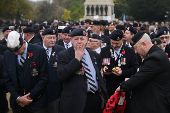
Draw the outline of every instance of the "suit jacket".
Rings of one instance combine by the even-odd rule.
[[[58,79],[57,74],[57,70],[58,66],[57,68],[58,60],[58,53],[64,50],[65,50],[65,48],[61,46],[57,45],[56,44],[53,48],[52,46],[52,50],[48,65],[49,69],[48,67],[49,71],[49,82],[47,87],[47,91],[48,101],[49,102],[53,101],[57,99],[61,96],[62,84],[62,82]],[[43,47],[43,43],[41,42],[38,44]]]
[[[104,30],[104,35],[107,36],[109,36],[109,30],[107,29]]]
[[[136,55],[133,49],[132,49],[128,47],[123,45],[120,52],[123,55],[120,57],[115,61],[115,58],[112,58],[111,55],[111,51],[112,51],[114,55],[114,51],[112,47],[111,46],[107,46],[107,47],[101,49],[101,56],[103,61],[105,61],[106,58],[110,58],[110,63],[109,65],[103,64],[102,65],[103,67],[106,66],[111,70],[115,67],[118,67],[118,62],[120,59],[120,63],[123,63],[125,61],[126,64],[122,64],[120,67],[122,71],[122,75],[121,76],[117,76],[113,74],[107,75],[105,75],[106,81],[106,86],[108,93],[109,96],[113,95],[113,94],[118,86],[119,86],[121,82],[122,82],[127,78],[131,77],[131,75],[135,74],[137,70],[138,64],[137,56]],[[124,50],[124,54],[123,52]]]
[[[42,38],[40,34],[40,33],[36,34],[35,37],[40,41],[38,42],[42,42]]]
[[[57,44],[64,47],[65,48],[64,44],[63,39],[59,39],[61,40],[57,40],[56,43]]]
[[[0,45],[0,55],[4,55],[3,54],[7,49],[7,47],[1,44]]]
[[[39,41],[39,39],[38,38],[34,36],[29,42],[30,43],[35,44],[33,43],[38,43]]]
[[[154,31],[150,36],[151,40],[154,38],[155,38],[156,33],[155,35]]]
[[[153,45],[146,56],[147,56],[144,60],[141,67],[137,73],[131,77],[128,81],[121,83],[120,88],[121,91],[125,91],[132,90],[132,101],[131,99],[132,105],[132,113],[161,113],[159,112],[166,113],[170,113],[170,88],[170,71],[169,66],[170,68],[170,63],[168,58],[166,54],[159,48],[155,45]]]
[[[110,42],[110,38],[108,37],[109,36],[101,35],[102,41],[102,43],[107,43],[107,47],[109,45],[111,45]]]
[[[65,50],[58,54],[58,72],[57,77],[58,75],[59,79],[63,81],[63,90],[61,95],[60,108],[60,112],[63,113],[83,113],[83,112],[85,106],[87,93],[87,77],[84,75],[80,75],[76,74],[77,71],[82,68],[82,64],[75,58],[75,52],[73,48],[74,47],[72,47]],[[106,97],[106,92],[105,85],[102,78],[100,71],[101,64],[100,55],[99,55],[95,52],[89,49],[86,50],[89,52],[93,64],[96,71],[97,80],[99,84],[103,97]]]
[[[4,37],[1,41],[0,39],[0,44],[5,45],[3,46],[7,46],[6,43],[7,43]]]
[[[17,81],[16,68],[18,60],[16,55],[12,52],[8,50],[4,52],[4,59],[3,63],[4,67],[4,74],[6,86],[8,90],[11,94],[10,100],[10,104],[13,110],[21,108],[16,101],[16,100],[18,96],[22,96],[25,94],[23,93],[28,94],[30,91],[30,98],[34,99],[33,100],[33,102],[28,105],[33,110],[38,110],[42,108],[46,105],[47,100],[46,99],[46,89],[48,81],[48,65],[46,53],[44,49],[43,48],[36,45],[28,44],[26,61],[25,61],[23,69],[24,69],[24,86],[21,86],[26,90],[19,90],[18,82]],[[35,74],[35,68],[38,74],[39,75],[33,75],[34,72]],[[33,55],[31,58],[28,53],[32,53]]]
[[[165,51],[165,52],[170,59],[170,44],[168,44],[167,46],[166,44]]]

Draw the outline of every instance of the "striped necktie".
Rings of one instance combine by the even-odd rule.
[[[96,88],[95,82],[92,75],[88,65],[86,62],[86,61],[83,57],[81,61],[82,63],[82,64],[85,68],[85,74],[87,78],[88,83],[90,88],[90,92],[95,93],[96,90],[97,92],[97,86]]]
[[[49,49],[47,47],[46,52],[48,61],[49,63]]]
[[[24,64],[26,59],[25,59],[23,54],[22,53],[20,60],[20,66],[24,67],[23,66]]]

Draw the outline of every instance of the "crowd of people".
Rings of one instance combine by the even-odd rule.
[[[170,52],[169,23],[167,22],[158,24],[158,22],[141,22],[133,21],[119,22],[113,21],[109,22],[105,20],[93,20],[87,19],[84,21],[79,22],[69,21],[65,22],[65,21],[56,20],[52,23],[45,22],[41,24],[37,22],[33,25],[31,20],[26,25],[20,21],[18,25],[14,20],[9,26],[5,26],[2,31],[4,37],[0,42],[0,113],[8,113],[8,103],[6,97],[7,91],[11,94],[10,99],[10,103],[13,113],[102,113],[106,105],[107,100],[116,92],[122,92],[125,94],[126,106],[123,112],[126,113],[170,113],[170,71],[169,66]]]

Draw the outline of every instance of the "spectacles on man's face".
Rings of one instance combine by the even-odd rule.
[[[167,39],[170,37],[168,36],[164,36],[159,38],[162,40]]]
[[[99,41],[94,41],[90,39],[87,41],[92,42],[97,42]]]
[[[45,37],[50,40],[53,39],[54,39],[54,40],[58,38],[56,37]]]

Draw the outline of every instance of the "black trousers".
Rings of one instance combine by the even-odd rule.
[[[14,110],[13,109],[13,113],[47,113],[46,108],[42,108],[41,110],[34,111],[32,110],[27,106],[20,109]]]
[[[84,113],[102,113],[101,104],[102,101],[100,96],[99,95],[99,94],[88,93],[87,95],[85,108],[83,112]]]

